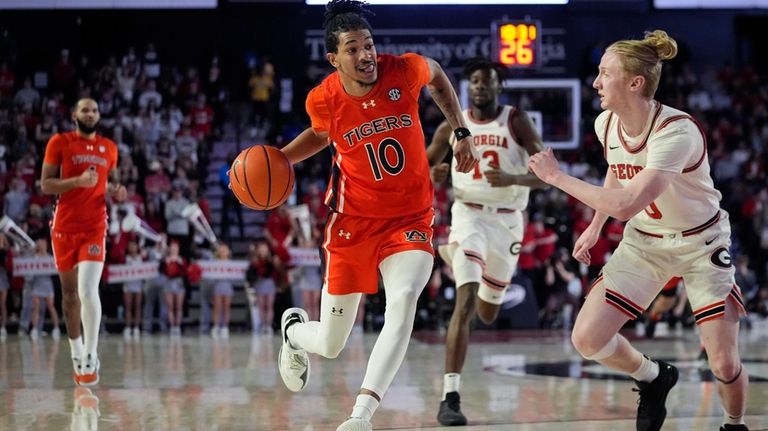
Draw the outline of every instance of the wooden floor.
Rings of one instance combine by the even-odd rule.
[[[36,342],[12,335],[0,345],[0,430],[333,430],[349,415],[375,335],[352,335],[344,352],[336,361],[311,356],[312,374],[308,387],[298,395],[285,390],[274,366],[280,337],[235,333],[227,342],[193,334],[177,338],[154,336],[128,341],[117,335],[102,336],[100,355],[102,364],[101,381],[91,392],[76,389],[72,381],[67,339],[57,342],[46,337]],[[466,430],[634,430],[636,399],[632,383],[596,365],[581,360],[570,345],[567,332],[475,332],[462,377],[462,406],[471,423]],[[372,421],[375,430],[448,430],[437,423],[435,417],[441,394],[444,354],[443,335],[435,333],[415,333],[404,364]],[[711,376],[699,368],[697,335],[687,330],[654,340],[636,340],[635,345],[654,357],[670,360],[680,368],[681,379],[667,401],[669,415],[663,430],[717,430],[723,417]],[[751,380],[747,421],[753,431],[768,428],[768,328],[742,333],[742,351]]]

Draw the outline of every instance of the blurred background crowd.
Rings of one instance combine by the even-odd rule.
[[[109,235],[108,265],[152,261],[160,267],[159,277],[133,284],[102,284],[106,331],[136,336],[144,332],[189,330],[226,337],[225,328],[273,333],[276,317],[287,307],[299,303],[315,312],[321,286],[319,268],[292,263],[290,248],[317,249],[328,210],[322,202],[329,174],[330,154],[324,153],[297,165],[294,195],[285,206],[266,213],[242,208],[229,191],[226,171],[238,151],[252,145],[283,146],[309,124],[302,108],[306,89],[320,80],[325,70],[307,64],[302,71],[272,62],[269,41],[260,39],[260,49],[243,52],[199,52],[182,62],[174,49],[191,50],[183,39],[158,42],[139,37],[132,43],[109,47],[90,42],[76,48],[51,41],[30,60],[20,35],[5,31],[0,50],[0,195],[4,213],[38,242],[27,254],[50,255],[47,239],[55,199],[41,193],[38,179],[46,143],[53,134],[73,129],[69,110],[80,96],[97,99],[102,118],[99,133],[117,142],[120,153],[119,169],[130,196],[124,204],[109,203],[114,226]],[[657,100],[692,114],[705,129],[714,184],[723,194],[722,207],[729,212],[733,231],[732,253],[740,286],[753,319],[768,316],[768,185],[766,180],[768,129],[768,77],[758,65],[743,60],[738,67],[727,61],[705,67],[690,53],[665,66]],[[623,223],[610,220],[593,252],[592,266],[579,265],[569,256],[574,241],[589,223],[593,212],[554,188],[533,191],[526,216],[527,223],[517,275],[496,328],[567,328],[588,287],[622,237]],[[58,280],[53,276],[17,277],[13,272],[13,259],[25,255],[0,234],[0,255],[9,288],[0,290],[1,324],[10,331],[37,337],[46,332],[58,338]],[[584,48],[578,78],[581,84],[579,149],[557,151],[565,171],[595,184],[602,184],[606,167],[601,147],[592,128],[600,103],[591,85],[603,44],[596,42]],[[419,303],[417,325],[421,328],[442,329],[451,311],[454,285],[450,269],[437,259],[433,276]],[[209,259],[247,261],[244,282],[201,281],[197,261]],[[435,245],[447,242],[452,191],[449,183],[435,185]],[[378,328],[383,320],[383,297],[371,295],[359,312],[358,330]],[[119,226],[126,214],[135,214],[165,239],[157,244]],[[422,98],[422,119],[427,141],[442,118],[426,92]],[[217,235],[217,245],[199,233],[184,210],[196,206]],[[287,208],[305,204],[309,211],[309,224],[302,224]],[[671,323],[692,327],[692,319],[684,314],[673,317]],[[525,102],[508,97],[503,102],[529,109]],[[555,97],[545,111],[562,109]],[[686,53],[686,36],[677,39]],[[169,284],[182,286],[170,293]],[[222,61],[233,56],[243,61]]]

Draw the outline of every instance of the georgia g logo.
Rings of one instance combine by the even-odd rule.
[[[510,246],[509,250],[512,255],[516,255],[520,254],[522,247],[522,243],[520,242],[515,242]]]
[[[710,257],[710,262],[717,267],[725,269],[732,267],[732,262],[731,257],[727,249],[723,247],[720,247],[713,252]]]

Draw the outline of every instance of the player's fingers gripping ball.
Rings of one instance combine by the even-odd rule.
[[[254,210],[268,210],[278,207],[287,200],[293,188],[295,177],[293,167],[283,152],[274,147],[265,145],[257,145],[243,150],[235,159],[229,171],[230,188],[239,201],[244,205]]]

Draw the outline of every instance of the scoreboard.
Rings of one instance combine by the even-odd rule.
[[[540,66],[541,46],[541,25],[539,21],[523,20],[504,20],[493,22],[491,26],[492,60],[510,68],[523,69],[535,69]]]

